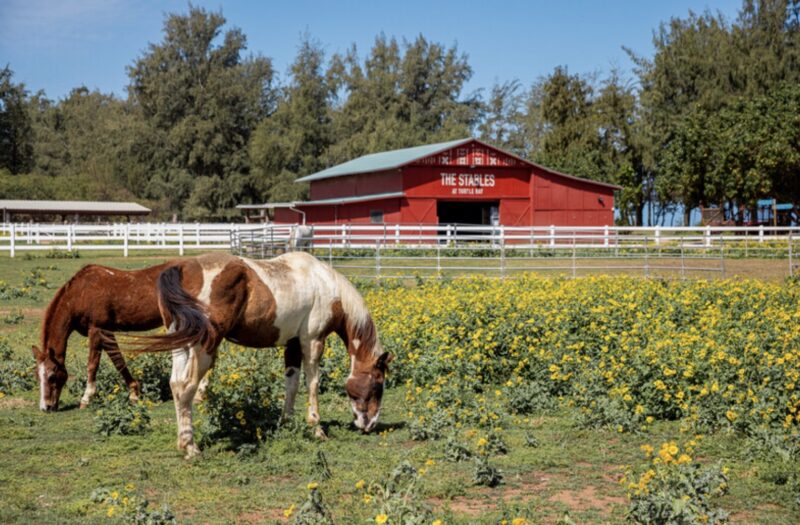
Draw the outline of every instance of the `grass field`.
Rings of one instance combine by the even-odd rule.
[[[120,522],[124,519],[107,504],[91,501],[92,492],[102,488],[150,501],[150,509],[168,505],[181,523],[287,523],[286,509],[299,509],[309,495],[308,482],[319,478],[315,459],[322,450],[332,474],[316,488],[337,524],[374,523],[379,510],[356,484],[379,481],[405,459],[421,472],[417,497],[445,524],[493,524],[519,517],[530,523],[559,523],[567,514],[574,523],[623,523],[628,507],[625,472],[647,462],[639,446],[674,441],[686,433],[681,421],[656,421],[643,432],[621,432],[611,429],[586,429],[576,425],[576,410],[563,406],[517,418],[504,433],[509,453],[492,458],[492,463],[502,471],[505,481],[494,489],[473,484],[474,464],[446,462],[443,441],[415,441],[410,437],[408,400],[401,385],[387,391],[378,431],[365,436],[350,428],[351,417],[341,378],[321,397],[321,414],[329,439],[321,442],[299,431],[278,432],[253,454],[238,454],[220,445],[207,448],[201,457],[187,463],[175,448],[175,422],[172,402],[157,403],[152,409],[152,429],[144,435],[100,437],[93,429],[94,408],[78,410],[76,397],[65,389],[60,412],[44,415],[36,407],[37,394],[34,390],[10,392],[0,399],[0,523],[95,523]],[[800,522],[796,488],[790,475],[796,464],[777,470],[774,460],[754,458],[748,450],[752,443],[738,432],[722,430],[701,440],[695,455],[702,464],[722,461],[729,470],[729,492],[714,502],[731,513],[731,523],[795,524]],[[92,255],[92,259],[0,259],[0,280],[12,287],[23,288],[28,275],[40,276],[27,296],[0,300],[0,338],[10,343],[14,359],[33,361],[29,347],[38,341],[42,312],[57,287],[86,262],[95,262],[123,268],[141,267],[164,260],[156,256],[123,258]],[[746,275],[779,280],[778,261],[741,260],[731,263]],[[72,380],[85,374],[86,340],[74,333],[66,361]],[[265,350],[280,361],[280,352]],[[103,367],[111,367],[104,356]]]

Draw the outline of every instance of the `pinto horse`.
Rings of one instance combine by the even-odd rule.
[[[46,411],[57,410],[61,392],[67,380],[65,362],[68,338],[74,330],[89,339],[89,354],[87,370],[87,385],[80,403],[81,408],[86,407],[96,392],[96,372],[104,349],[127,384],[131,399],[138,399],[139,385],[130,372],[111,331],[138,331],[149,330],[163,325],[156,294],[156,282],[159,275],[173,263],[169,262],[139,270],[127,271],[96,265],[85,266],[58,290],[48,306],[42,323],[41,349],[34,345],[32,349],[37,365],[37,375],[40,386],[40,409]]]
[[[185,451],[188,459],[200,452],[193,439],[192,418],[192,401],[201,379],[213,365],[218,347],[223,339],[246,346],[258,348],[284,346],[286,398],[283,411],[285,417],[292,413],[299,384],[301,363],[305,371],[309,393],[307,420],[321,438],[324,434],[319,426],[318,389],[320,374],[319,366],[327,336],[335,332],[344,342],[350,357],[351,365],[346,387],[357,427],[366,432],[374,428],[379,416],[385,374],[393,356],[382,350],[374,323],[360,294],[343,276],[312,256],[302,252],[292,252],[264,262],[223,254],[209,254],[181,261],[165,270],[158,278],[158,299],[168,334],[139,338],[149,342],[139,351],[172,351],[173,364],[170,382],[175,403],[178,431],[178,448]]]

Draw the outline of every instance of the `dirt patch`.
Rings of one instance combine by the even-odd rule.
[[[521,475],[515,483],[501,486],[493,489],[487,488],[471,488],[467,494],[446,501],[439,498],[431,498],[426,501],[436,508],[447,506],[455,513],[473,516],[482,514],[496,509],[497,505],[500,501],[507,502],[514,501],[524,503],[530,500],[538,493],[547,488],[548,484],[556,478],[563,478],[557,474],[541,472],[531,472]]]
[[[21,312],[26,318],[35,317],[42,317],[44,314],[45,308],[12,308],[4,307],[0,309],[0,315],[4,316],[13,313]]]
[[[609,515],[613,507],[623,505],[628,501],[623,497],[599,495],[595,487],[591,486],[587,486],[576,490],[562,490],[557,492],[549,498],[549,501],[564,504],[572,510],[583,511],[591,509],[599,511],[602,515]]]
[[[236,519],[237,523],[256,524],[279,521],[289,521],[284,515],[282,509],[270,509],[268,510],[256,510],[242,513],[238,515]]]
[[[24,407],[33,406],[34,402],[26,399],[15,397],[4,397],[0,399],[0,409],[15,409]]]
[[[729,518],[731,523],[750,523],[756,521],[756,517],[762,516],[766,513],[774,513],[782,511],[782,507],[769,503],[757,505],[755,508],[732,513]]]

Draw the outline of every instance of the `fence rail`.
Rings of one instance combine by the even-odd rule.
[[[271,225],[265,228],[237,232],[232,235],[231,248],[234,253],[263,258],[273,256],[284,251],[301,249],[311,252],[347,273],[375,277],[438,277],[466,272],[481,273],[503,277],[524,271],[568,273],[574,276],[590,271],[639,272],[645,276],[673,274],[683,277],[713,273],[725,275],[725,258],[757,258],[788,259],[787,271],[794,273],[794,247],[800,228],[778,227],[746,227],[738,228],[704,227],[637,228],[623,227],[527,227],[435,225]]]
[[[460,272],[476,272],[504,276],[523,271],[550,271],[576,275],[587,270],[638,271],[646,276],[675,271],[682,276],[712,273],[724,274],[726,258],[759,258],[788,259],[786,267],[790,275],[795,274],[796,246],[800,227],[560,227],[556,226],[532,227],[382,224],[305,225],[207,223],[25,224],[2,223],[0,227],[0,252],[13,256],[26,251],[116,251],[126,256],[139,251],[161,250],[182,255],[190,251],[229,250],[237,254],[266,258],[288,250],[305,249],[348,273],[381,277],[417,275],[424,277],[443,276]]]

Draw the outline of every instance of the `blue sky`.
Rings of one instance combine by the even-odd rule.
[[[192,3],[215,11],[222,10],[230,26],[240,27],[248,38],[249,52],[269,57],[283,79],[295,55],[300,35],[306,30],[323,45],[328,55],[344,51],[354,42],[363,58],[378,33],[412,40],[418,35],[448,45],[456,44],[467,55],[474,72],[468,91],[489,87],[496,81],[519,79],[525,86],[563,64],[573,73],[605,72],[615,67],[630,75],[632,65],[621,47],[626,46],[641,54],[652,55],[652,30],[671,17],[685,17],[690,9],[699,12],[709,9],[734,19],[742,0],[718,0],[494,1],[349,1],[196,1]],[[127,83],[126,67],[146,50],[148,43],[160,41],[165,12],[186,12],[187,1],[125,0],[0,0],[0,66],[10,64],[17,82],[24,82],[30,91],[44,90],[51,99],[65,97],[73,87],[83,86],[124,96]]]

